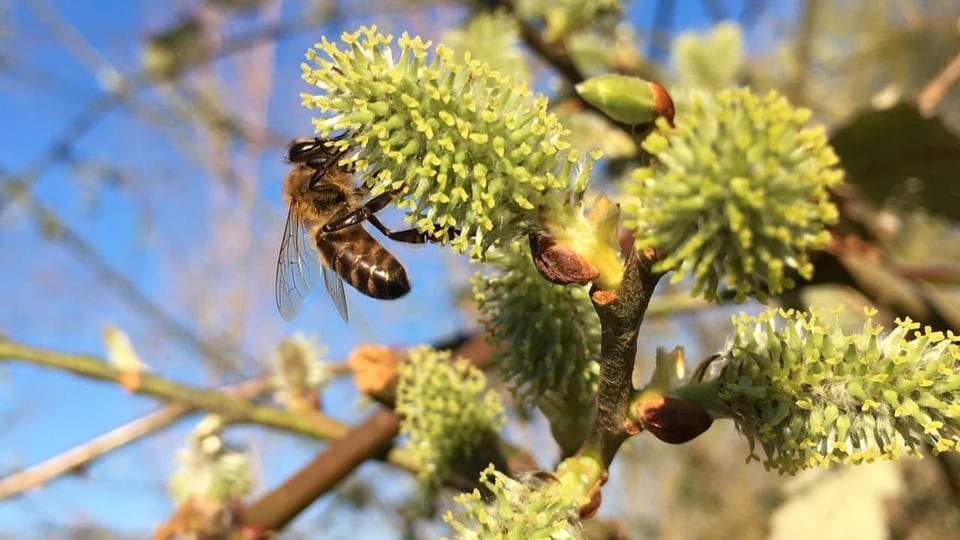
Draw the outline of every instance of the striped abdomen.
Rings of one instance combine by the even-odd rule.
[[[365,295],[379,299],[395,299],[403,296],[410,291],[410,285],[404,267],[390,252],[374,239],[361,226],[357,225],[342,230],[329,233],[318,230],[316,234],[316,246],[320,254],[322,263],[330,268],[346,282]]]

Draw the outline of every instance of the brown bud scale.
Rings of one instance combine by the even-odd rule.
[[[649,431],[662,441],[672,444],[680,444],[690,441],[706,431],[712,424],[713,420],[704,408],[695,403],[670,397],[659,397],[641,402],[638,406],[638,416],[644,428]]]
[[[539,273],[549,282],[562,285],[575,284],[584,285],[599,277],[599,271],[578,253],[568,247],[558,243],[550,234],[540,231],[536,231],[529,234],[529,241],[534,263]]]

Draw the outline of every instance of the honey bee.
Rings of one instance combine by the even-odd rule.
[[[283,190],[289,210],[279,254],[276,275],[276,298],[278,309],[285,320],[293,320],[322,272],[324,284],[340,315],[347,322],[348,317],[343,280],[367,296],[380,299],[396,299],[410,292],[410,284],[404,267],[387,249],[363,228],[362,223],[367,221],[388,238],[406,243],[424,243],[432,239],[415,229],[391,231],[374,215],[394,199],[395,193],[384,193],[365,201],[369,193],[366,187],[355,185],[353,171],[339,162],[350,150],[337,150],[325,144],[331,139],[295,139],[290,145],[287,158],[294,168],[286,175]]]

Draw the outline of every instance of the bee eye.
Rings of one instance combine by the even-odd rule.
[[[292,143],[289,148],[288,155],[288,161],[295,163],[300,163],[308,161],[312,155],[320,153],[324,151],[324,140],[317,138],[306,140],[299,140]]]
[[[301,157],[305,151],[301,145],[295,145],[290,148],[287,158],[289,162],[298,162],[302,160]]]

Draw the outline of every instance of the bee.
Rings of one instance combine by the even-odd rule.
[[[395,299],[406,295],[411,288],[404,266],[362,226],[363,221],[369,223],[388,238],[405,243],[424,243],[433,239],[415,229],[391,231],[374,215],[393,200],[395,193],[389,192],[367,199],[369,192],[366,188],[355,184],[353,171],[339,162],[350,150],[334,149],[326,143],[334,139],[295,139],[289,146],[287,159],[293,167],[286,177],[283,190],[289,210],[279,254],[276,275],[276,302],[282,317],[289,321],[295,317],[308,294],[322,274],[325,287],[343,320],[348,321],[344,281],[365,295],[379,299]]]

